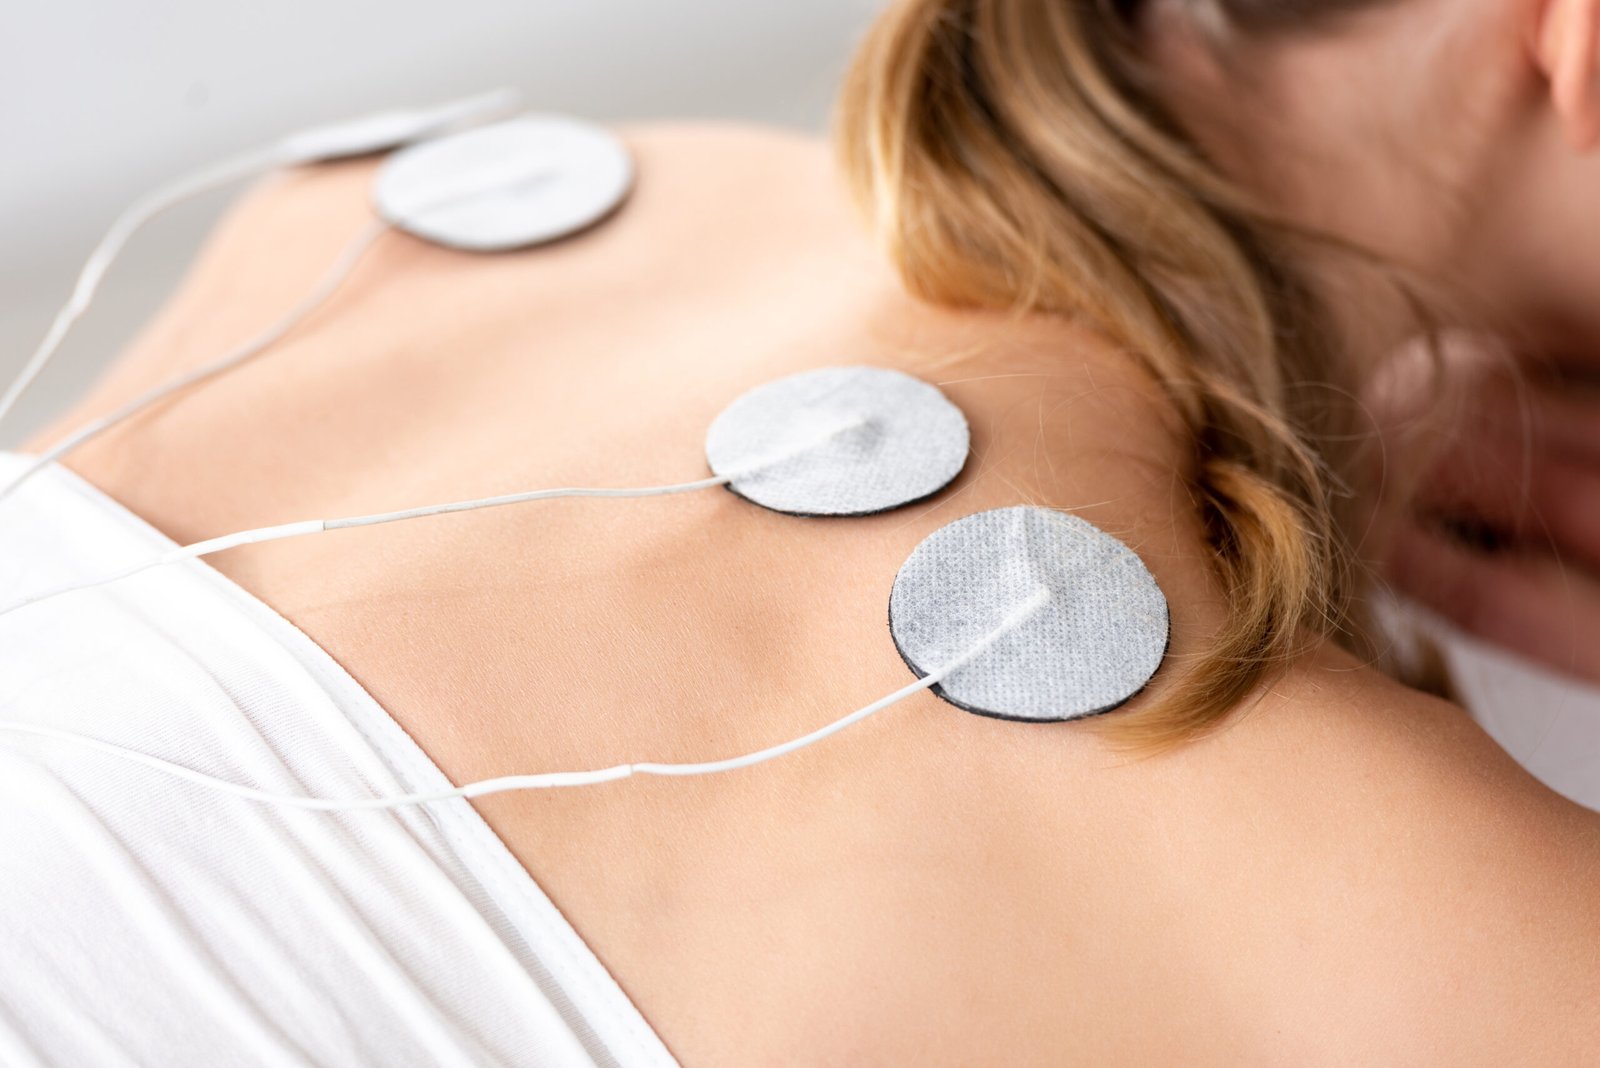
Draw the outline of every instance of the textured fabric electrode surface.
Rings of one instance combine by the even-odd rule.
[[[617,208],[633,186],[634,166],[627,148],[613,133],[592,124],[559,116],[527,116],[420,143],[396,152],[380,168],[371,194],[380,217],[415,236],[458,249],[481,252],[506,251],[556,240],[591,226]]]
[[[758,505],[783,513],[813,516],[852,516],[883,512],[933,495],[953,481],[966,462],[970,440],[967,419],[936,387],[899,371],[879,367],[855,366],[826,368],[788,376],[757,387],[739,397],[715,419],[707,434],[706,455],[713,473],[734,476],[729,488]]]
[[[1160,667],[1169,639],[1167,600],[1138,556],[1122,543],[1077,516],[1044,508],[1016,506],[972,514],[937,530],[915,549],[896,577],[890,600],[890,627],[899,652],[920,676],[954,660],[1042,587],[1051,595],[1042,609],[933,689],[941,696],[966,710],[1002,718],[1041,721],[1069,720],[1111,710],[1137,694]]]

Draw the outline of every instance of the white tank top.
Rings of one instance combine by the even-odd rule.
[[[387,812],[319,813],[267,806],[209,791],[76,746],[14,735],[0,737],[0,1065],[117,1065],[670,1065],[674,1059],[600,962],[466,800]],[[62,596],[0,618],[0,716],[87,733],[224,777],[280,791],[350,798],[444,788],[447,779],[376,702],[320,648],[282,617],[201,561],[156,569],[105,588]],[[0,604],[34,591],[110,573],[170,548],[173,542],[64,468],[53,466],[0,505]],[[21,457],[0,453],[0,484],[20,471]]]

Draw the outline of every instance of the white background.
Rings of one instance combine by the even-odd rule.
[[[529,107],[605,119],[719,115],[821,129],[852,46],[878,5],[874,0],[206,0],[16,0],[0,16],[0,376],[7,380],[43,334],[88,251],[118,211],[138,194],[185,171],[301,127],[401,104],[426,104],[505,85],[524,89]],[[76,394],[170,290],[224,196],[166,216],[135,241],[59,357],[0,432],[0,445],[9,445]]]

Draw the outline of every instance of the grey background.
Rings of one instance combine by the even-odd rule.
[[[270,4],[219,0],[53,0],[8,6],[0,25],[0,276],[0,381],[9,380],[48,328],[87,253],[118,211],[140,193],[187,170],[301,127],[401,104],[426,104],[507,84],[523,89],[528,106],[606,120],[684,116],[750,119],[821,130],[851,47],[879,5],[875,0],[278,0]],[[0,430],[0,446],[12,445],[78,393],[170,291],[227,195],[217,195],[172,212],[134,240],[54,363]]]

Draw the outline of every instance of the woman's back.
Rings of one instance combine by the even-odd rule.
[[[910,681],[884,624],[895,569],[923,537],[962,514],[1022,502],[1074,510],[1139,551],[1173,606],[1173,646],[1149,693],[1116,714],[1130,717],[1169,688],[1226,614],[1184,474],[1191,453],[1133,363],[1070,324],[934,309],[911,301],[857,230],[823,149],[809,141],[738,129],[633,130],[641,177],[633,200],[597,230],[541,251],[482,258],[387,236],[333,303],[257,362],[83,448],[71,466],[181,542],[265,524],[561,485],[640,485],[702,478],[704,429],[743,389],[796,370],[851,362],[899,367],[942,386],[972,422],[974,455],[963,478],[932,501],[869,519],[822,520],[774,515],[721,490],[659,500],[550,502],[245,548],[212,561],[326,647],[457,783],[509,773],[730,756],[797,736]],[[875,1062],[1402,1063],[1561,1059],[1597,1037],[1594,878],[1600,871],[1600,823],[1531,782],[1463,716],[1324,649],[1295,665],[1218,735],[1149,760],[1118,754],[1088,725],[1035,725],[973,717],[924,693],[808,751],[745,772],[491,797],[475,803],[685,1063]],[[226,225],[180,296],[69,425],[247,337],[299,296],[365,222],[368,163],[290,176],[254,196]]]

